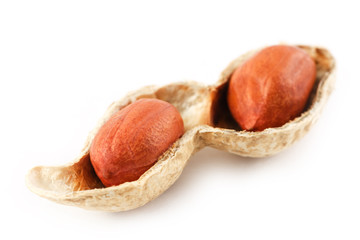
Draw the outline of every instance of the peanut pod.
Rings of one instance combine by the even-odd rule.
[[[196,82],[187,82],[175,83],[160,87],[154,86],[145,87],[131,93],[110,105],[107,110],[94,129],[90,132],[83,149],[75,160],[65,165],[52,167],[40,166],[31,169],[26,176],[26,183],[29,189],[40,196],[62,204],[70,205],[92,210],[113,211],[125,211],[139,207],[154,199],[171,186],[178,178],[192,154],[207,146],[230,152],[241,156],[252,157],[263,157],[272,155],[284,150],[307,133],[317,120],[334,86],[335,78],[335,61],[327,49],[311,46],[300,46],[316,61],[317,77],[305,111],[298,117],[280,127],[267,129],[257,132],[244,131],[240,129],[230,114],[226,101],[226,96],[229,79],[234,70],[258,50],[252,51],[245,54],[232,61],[222,73],[217,83],[211,86],[202,85]],[[183,118],[185,130],[185,134],[179,139],[159,158],[157,162],[136,181],[128,182],[115,186],[105,188],[95,173],[89,158],[90,145],[99,129],[113,114],[140,98],[157,98],[168,102],[175,106]]]

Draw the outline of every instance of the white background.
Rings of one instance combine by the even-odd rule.
[[[2,235],[9,239],[120,239],[189,239],[193,238],[242,239],[360,239],[360,234],[360,127],[359,34],[360,16],[356,1],[236,1],[178,1],[126,1],[66,1],[5,1],[0,1],[0,97],[1,205]],[[95,212],[56,204],[31,193],[25,186],[24,178],[27,171],[35,165],[62,165],[74,159],[81,149],[88,133],[95,125],[109,104],[131,91],[147,85],[160,85],[185,80],[193,80],[208,84],[215,84],[220,73],[230,61],[248,50],[280,42],[325,46],[336,56],[338,70],[336,87],[319,121],[303,139],[276,156],[262,159],[249,159],[207,148],[192,157],[178,181],[161,196],[143,207],[127,212],[113,213]]]

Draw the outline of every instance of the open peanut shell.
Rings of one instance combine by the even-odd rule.
[[[243,55],[231,62],[221,75],[217,83],[211,86],[207,86],[194,82],[175,83],[160,87],[154,86],[145,87],[131,93],[120,100],[111,104],[94,129],[90,132],[83,149],[79,155],[74,161],[62,166],[51,167],[39,166],[30,170],[26,177],[26,182],[29,189],[38,195],[62,204],[76,206],[87,209],[107,211],[124,211],[139,207],[154,199],[171,186],[178,178],[192,154],[207,146],[249,157],[262,157],[275,154],[285,149],[305,134],[317,120],[333,88],[335,79],[335,60],[326,49],[310,46],[297,46],[308,52],[316,62],[317,70],[317,78],[306,108],[300,116],[280,127],[274,128],[269,128],[259,132],[242,131],[232,118],[226,103],[226,97],[228,81],[233,71],[257,51],[252,51]],[[90,161],[89,150],[93,139],[99,129],[114,113],[140,98],[157,98],[173,104],[179,111],[184,121],[185,129],[185,134],[177,141],[158,159],[157,163],[142,175],[138,180],[111,187],[105,188],[96,175]]]

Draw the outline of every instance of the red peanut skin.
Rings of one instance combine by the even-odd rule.
[[[184,125],[181,116],[175,107],[167,102],[156,99],[140,99],[121,110],[112,116],[100,129],[94,139],[90,148],[90,159],[96,173],[103,184],[107,187],[121,184],[122,183],[136,180],[155,163],[158,159],[184,132]]]
[[[256,54],[235,70],[231,77],[229,85],[227,99],[229,108],[234,118],[243,130],[261,131],[267,128],[274,127],[279,127],[298,116],[303,112],[316,78],[316,66],[314,60],[304,51],[296,47],[283,45],[275,45],[264,49]]]

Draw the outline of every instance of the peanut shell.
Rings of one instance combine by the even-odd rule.
[[[335,77],[335,61],[327,49],[311,46],[299,46],[306,51],[316,61],[317,73],[316,81],[305,111],[298,117],[280,127],[267,129],[257,132],[242,131],[232,118],[226,103],[226,92],[229,79],[233,71],[256,51],[251,51],[233,60],[222,73],[217,83],[211,86],[207,86],[196,82],[185,82],[175,83],[160,87],[156,86],[149,86],[130,93],[123,98],[111,104],[94,129],[89,133],[83,149],[74,161],[62,166],[47,167],[43,166],[35,167],[29,171],[26,177],[26,183],[29,189],[40,196],[59,203],[94,210],[109,211],[113,212],[130,210],[141,206],[154,199],[170,187],[178,178],[192,154],[207,146],[230,152],[241,156],[254,157],[263,157],[275,154],[285,149],[305,135],[318,119],[327,100],[334,87]],[[140,98],[157,98],[168,102],[174,105],[180,113],[184,122],[185,134],[179,139],[159,158],[157,162],[136,181],[128,182],[115,186],[105,188],[96,175],[89,159],[89,150],[93,139],[100,127],[116,112]]]

